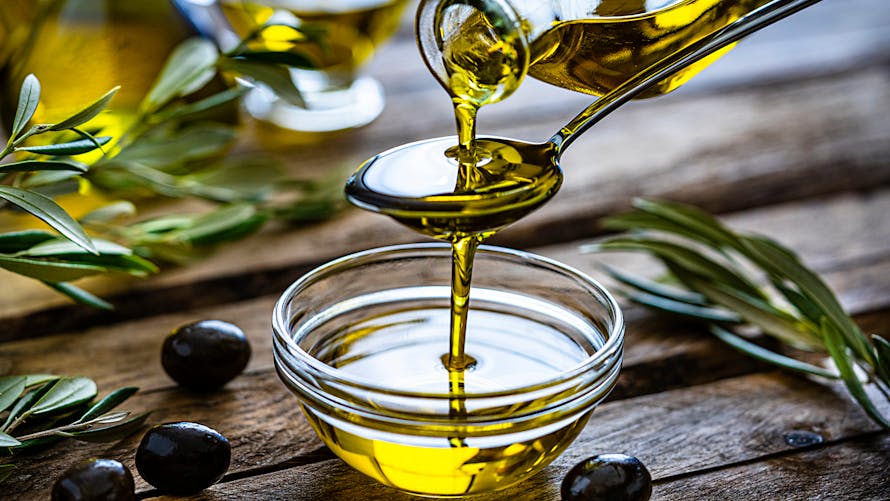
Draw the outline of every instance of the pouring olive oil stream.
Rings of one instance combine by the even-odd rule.
[[[473,367],[474,357],[465,352],[467,319],[474,252],[482,241],[546,203],[558,190],[564,178],[558,157],[577,136],[631,98],[656,96],[675,89],[745,36],[820,0],[667,0],[653,10],[645,7],[653,2],[612,0],[597,1],[593,18],[555,23],[529,44],[527,22],[505,1],[432,0],[421,2],[417,19],[417,36],[426,64],[453,99],[458,136],[419,141],[384,152],[365,162],[346,184],[347,197],[357,206],[389,216],[420,233],[451,243],[453,259],[451,315],[449,352],[441,356],[455,393],[459,393],[463,372]],[[543,144],[474,135],[478,108],[504,99],[518,88],[526,73],[547,83],[602,96]]]

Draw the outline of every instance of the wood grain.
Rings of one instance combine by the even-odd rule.
[[[821,80],[686,98],[680,95],[638,104],[605,121],[595,133],[578,141],[563,159],[567,170],[565,186],[549,205],[502,234],[493,242],[518,248],[575,240],[599,234],[598,217],[626,208],[633,196],[650,196],[695,203],[716,213],[847,190],[863,190],[890,183],[890,168],[886,161],[890,146],[890,117],[885,106],[890,100],[890,82],[883,68],[867,67],[851,73]],[[88,287],[111,298],[119,307],[115,314],[64,306],[64,301],[38,284],[6,274],[3,281],[10,285],[0,291],[0,317],[4,322],[6,335],[33,335],[167,311],[240,300],[272,292],[266,284],[278,285],[275,278],[349,252],[383,244],[417,240],[417,236],[383,217],[351,210],[330,221],[305,228],[271,228],[259,237],[235,244],[188,268],[176,269],[146,281],[98,281]],[[294,160],[307,165],[354,165],[374,153],[351,141],[326,145],[334,153],[320,153],[312,148],[293,155]],[[529,138],[557,128],[560,121],[535,116],[506,116],[498,134]],[[398,144],[411,138],[394,137],[391,143],[370,130],[364,132],[374,144]]]
[[[746,461],[795,449],[784,439],[791,431],[817,433],[827,442],[873,433],[876,428],[846,397],[813,383],[776,373],[768,373],[742,377],[600,405],[583,433],[568,450],[541,473],[516,486],[496,495],[477,497],[486,500],[526,499],[559,500],[559,484],[567,469],[587,456],[608,452],[617,452],[635,455],[643,461],[655,479]],[[373,499],[400,500],[417,499],[385,487],[354,471],[339,460],[330,460],[216,485],[192,499],[258,499],[331,500]]]
[[[0,344],[0,359],[10,373],[36,373],[50,371],[61,373],[81,373],[95,379],[102,387],[137,385],[145,389],[163,388],[171,384],[159,364],[160,346],[165,335],[176,326],[205,318],[216,318],[236,323],[246,332],[253,346],[253,358],[247,370],[253,371],[271,368],[271,349],[270,318],[275,296],[264,296],[249,301],[197,309],[86,329],[76,332]],[[798,251],[806,261],[813,261],[817,268],[835,269],[824,277],[837,292],[848,311],[856,314],[890,307],[890,218],[880,216],[890,212],[890,188],[870,195],[846,195],[816,203],[808,202],[790,203],[755,212],[745,212],[729,219],[732,226],[751,229],[776,238]],[[689,335],[683,328],[665,327],[660,319],[653,319],[630,308],[626,312],[630,320],[646,319],[629,329],[626,358],[629,363],[711,348],[699,345],[699,335]],[[602,261],[640,273],[651,272],[651,262],[632,255],[591,255],[578,253],[578,242],[532,249],[596,276],[601,275],[596,266]],[[832,239],[818,237],[824,227],[835,228]],[[104,361],[84,367],[83,359]]]
[[[887,500],[890,489],[890,436],[884,433],[864,437],[828,447],[821,447],[794,454],[783,455],[754,463],[748,463],[704,474],[655,485],[652,499],[695,499],[699,500],[758,499],[806,500],[823,499],[874,501]],[[756,479],[769,479],[768,483]]]

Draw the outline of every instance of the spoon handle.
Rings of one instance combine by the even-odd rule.
[[[694,63],[720,49],[752,33],[822,0],[773,0],[723,28],[703,38],[655,63],[598,99],[576,116],[551,137],[549,142],[555,144],[558,155],[574,141],[578,136],[607,115],[639,94],[676,72]]]

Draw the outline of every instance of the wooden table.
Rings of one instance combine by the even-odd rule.
[[[863,330],[890,336],[890,2],[885,0],[828,0],[750,39],[682,89],[669,96],[630,104],[580,139],[565,156],[566,180],[561,193],[547,206],[501,234],[493,243],[528,249],[593,273],[601,257],[579,253],[578,246],[601,233],[597,218],[627,208],[635,195],[693,203],[719,214],[734,227],[764,233],[793,248],[831,284]],[[197,499],[409,499],[351,470],[318,441],[272,369],[270,314],[277,295],[304,271],[333,257],[379,245],[419,240],[414,234],[383,217],[349,209],[329,221],[304,228],[276,227],[221,250],[202,262],[142,281],[94,281],[90,287],[114,301],[118,309],[110,314],[70,305],[34,284],[3,273],[0,300],[0,373],[50,372],[94,377],[102,394],[125,384],[142,388],[124,407],[153,410],[151,423],[185,420],[204,423],[227,435],[233,447],[233,461],[225,479]],[[653,474],[655,499],[890,499],[890,434],[872,423],[839,386],[783,373],[738,354],[693,324],[681,323],[625,303],[628,322],[624,365],[617,389],[596,412],[576,443],[539,475],[499,495],[479,499],[558,499],[559,480],[574,463],[596,453],[619,452],[638,456]],[[330,138],[322,145],[280,144],[275,149],[298,168],[328,173],[351,168],[373,153],[413,140],[453,133],[449,100],[426,73],[418,56],[407,24],[369,68],[388,89],[388,108],[374,125]],[[181,390],[166,377],[158,361],[161,340],[174,326],[206,317],[234,321],[248,333],[255,353],[246,372],[217,393],[200,395]],[[514,98],[482,112],[480,132],[529,139],[544,139],[591,99],[529,80]],[[138,435],[111,445],[66,444],[22,459],[20,468],[0,489],[3,499],[46,499],[51,484],[68,465],[90,456],[117,458],[132,467]],[[138,489],[146,499],[159,495],[137,477]],[[651,266],[633,259],[617,258],[632,266]]]

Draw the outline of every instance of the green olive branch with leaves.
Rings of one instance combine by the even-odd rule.
[[[139,390],[134,387],[125,387],[113,391],[97,402],[97,386],[93,380],[83,377],[64,377],[42,374],[25,375],[0,377],[0,452],[0,456],[15,456],[56,443],[67,438],[85,442],[110,442],[119,440],[140,429],[148,416],[148,412],[134,414],[128,411],[112,411]],[[0,466],[0,483],[14,472],[15,464],[3,462]]]
[[[604,270],[622,286],[622,294],[638,304],[707,323],[711,333],[734,348],[755,358],[796,372],[843,381],[849,393],[873,420],[884,428],[890,428],[890,420],[880,412],[865,386],[870,384],[890,402],[890,342],[879,335],[866,336],[842,307],[837,298],[817,274],[807,268],[793,251],[766,237],[735,232],[706,212],[694,207],[677,203],[635,200],[633,211],[604,219],[605,228],[629,232],[582,247],[584,252],[628,251],[645,253],[659,260],[667,270],[662,280],[650,280],[604,265]],[[834,368],[824,368],[763,347],[739,333],[743,327],[750,327],[792,348],[830,355]]]
[[[86,276],[118,272],[141,278],[159,271],[154,261],[186,262],[218,244],[251,235],[273,218],[296,222],[317,220],[330,216],[342,206],[338,176],[319,180],[292,179],[285,175],[277,160],[253,153],[250,157],[227,154],[237,135],[237,125],[216,119],[222,109],[233,105],[249,90],[242,85],[227,88],[197,100],[188,98],[224,76],[234,75],[268,87],[281,99],[296,106],[304,103],[289,75],[289,67],[312,68],[311,60],[298,52],[251,49],[264,30],[281,23],[259,26],[234,49],[221,54],[212,42],[201,38],[188,39],[176,47],[139,106],[135,122],[117,138],[101,135],[101,131],[89,130],[89,121],[105,110],[118,90],[117,86],[59,123],[29,125],[40,100],[40,81],[32,74],[24,79],[7,143],[0,153],[0,162],[13,154],[17,160],[0,164],[0,208],[13,206],[45,222],[52,231],[26,230],[0,234],[0,268],[41,281],[57,291],[81,303],[100,308],[112,308],[109,303],[70,283]],[[156,197],[203,199],[217,206],[199,214],[175,214],[135,221],[136,201]],[[118,199],[75,220],[52,198],[56,194],[82,190],[86,187]],[[323,44],[324,33],[305,25],[291,27],[295,38]],[[88,165],[76,156],[100,150],[104,155]],[[38,135],[49,139],[48,144],[27,144]]]

